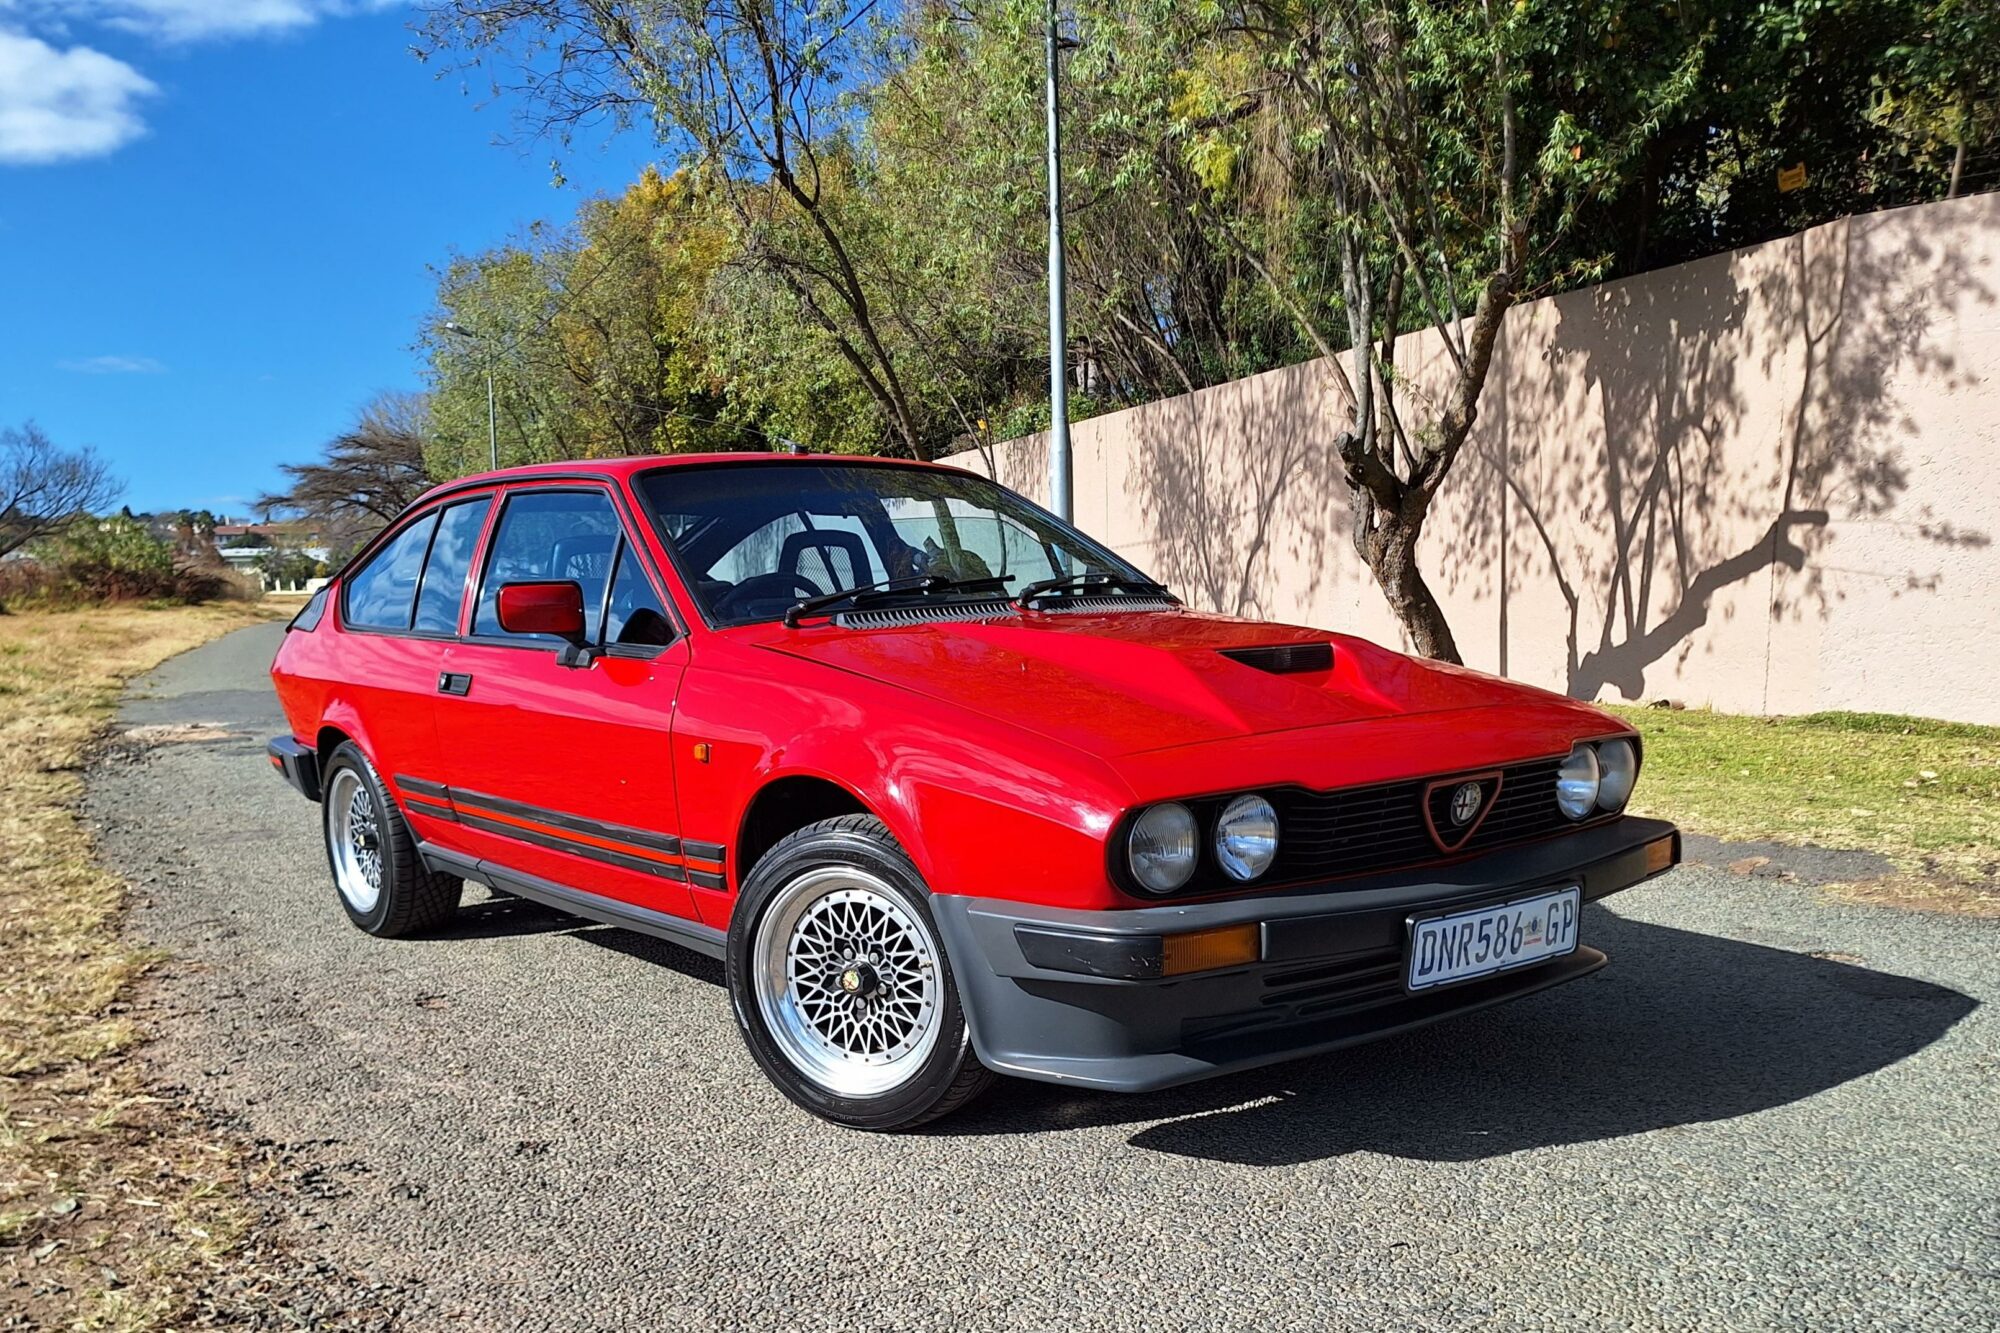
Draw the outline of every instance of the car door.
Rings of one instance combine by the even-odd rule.
[[[456,635],[467,566],[491,499],[490,493],[430,506],[405,518],[342,580],[337,620],[339,676],[326,711],[326,723],[344,729],[398,794],[420,837],[432,835],[439,811],[410,798],[429,791],[439,772],[433,701],[448,642]],[[460,554],[455,577],[450,569],[454,550]]]
[[[670,754],[671,707],[688,652],[648,558],[632,539],[621,507],[605,485],[565,484],[514,487],[504,496],[488,537],[466,634],[447,649],[435,702],[436,725],[461,851],[526,875],[682,918],[695,918],[680,849]],[[498,592],[508,582],[574,580],[582,589],[589,652],[579,657],[553,636],[510,633],[498,622]]]

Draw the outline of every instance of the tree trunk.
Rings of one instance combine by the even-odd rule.
[[[1382,511],[1374,528],[1367,534],[1363,554],[1390,607],[1409,636],[1416,651],[1426,657],[1455,664],[1463,662],[1444,613],[1423,576],[1415,553],[1424,520],[1421,513],[1415,516]]]

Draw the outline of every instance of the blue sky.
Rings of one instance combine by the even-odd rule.
[[[481,75],[443,77],[409,54],[411,7],[363,0],[0,0],[0,428],[34,418],[62,445],[90,445],[115,466],[134,509],[201,507],[243,513],[248,499],[278,483],[277,463],[308,459],[379,390],[420,386],[412,341],[431,303],[431,264],[502,241],[536,218],[567,218],[584,193],[619,189],[652,154],[642,135],[578,143],[563,159],[566,188],[552,187],[551,144],[495,145],[516,131],[508,108],[491,104]]]

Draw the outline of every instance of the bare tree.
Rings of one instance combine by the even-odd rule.
[[[267,514],[282,512],[318,520],[327,526],[330,536],[345,532],[363,537],[381,529],[433,484],[423,455],[428,438],[428,402],[422,394],[384,393],[364,407],[355,425],[327,443],[321,461],[282,466],[292,484],[285,490],[261,496],[256,505]]]
[[[32,420],[19,429],[0,430],[0,557],[30,542],[56,534],[76,518],[105,508],[124,488],[90,449],[61,450]]]

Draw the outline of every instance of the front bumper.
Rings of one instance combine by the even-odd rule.
[[[1113,911],[1078,911],[940,893],[930,900],[955,972],[977,1052],[987,1066],[1004,1074],[1116,1091],[1146,1091],[1355,1044],[1531,993],[1594,972],[1608,960],[1585,941],[1571,955],[1510,973],[1413,995],[1402,984],[1409,917],[1502,900],[1526,890],[1580,884],[1584,902],[1598,900],[1679,864],[1681,839],[1672,824],[1628,816],[1594,828],[1436,868],[1361,878],[1255,898]],[[1260,928],[1262,960],[1227,970],[1161,979],[1156,962],[1162,936],[1251,923]]]

